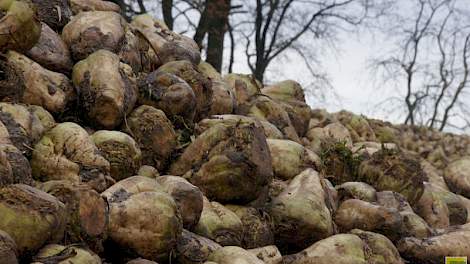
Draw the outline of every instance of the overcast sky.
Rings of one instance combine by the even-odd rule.
[[[383,50],[384,47],[389,48],[379,35],[373,35],[369,32],[361,32],[360,34],[352,33],[340,33],[336,48],[328,50],[328,53],[320,54],[322,63],[324,70],[330,78],[337,97],[333,96],[333,92],[329,93],[327,92],[324,100],[320,100],[314,95],[307,96],[307,101],[312,108],[326,108],[330,113],[344,109],[360,114],[396,122],[402,121],[396,117],[392,117],[378,111],[374,111],[374,107],[378,99],[384,97],[383,92],[390,92],[383,88],[379,93],[375,88],[370,72],[367,67],[368,62],[376,50]],[[270,66],[266,75],[265,82],[270,83],[286,79],[290,79],[295,80],[301,83],[309,83],[312,79],[301,59],[292,54],[283,59],[275,60]],[[236,58],[234,66],[234,72],[241,73],[251,73],[246,63],[244,45],[242,45],[236,49]],[[160,7],[149,5],[152,14],[157,18],[162,19]],[[189,29],[185,25],[180,22],[183,20],[177,20],[175,24],[175,31],[180,32]],[[230,41],[227,36],[225,43],[229,47]],[[226,47],[224,55],[228,56],[229,49]],[[192,37],[193,32],[185,32],[188,36]],[[228,60],[228,57],[224,61],[225,65]],[[189,13],[189,17],[196,15]]]
[[[399,82],[384,84],[384,79],[377,75],[371,67],[373,59],[384,58],[396,53],[397,36],[401,36],[402,25],[413,26],[415,14],[418,10],[415,2],[407,0],[397,0],[391,12],[400,16],[399,20],[388,16],[375,21],[374,25],[384,30],[373,30],[368,27],[359,27],[360,32],[353,32],[339,31],[333,49],[329,48],[316,53],[323,66],[322,70],[327,73],[337,97],[330,93],[326,93],[326,97],[321,101],[317,95],[307,97],[309,105],[314,108],[326,108],[330,113],[344,109],[359,114],[363,114],[369,117],[381,119],[395,123],[400,123],[404,122],[405,107],[403,99],[406,94],[405,78]],[[310,83],[311,78],[302,59],[298,58],[295,53],[286,55],[287,59],[276,59],[269,67],[265,79],[266,83],[287,79],[292,79],[304,84]],[[437,70],[437,55],[434,50],[427,53],[429,47],[435,47],[435,43],[426,43],[420,47],[418,59],[423,64],[432,62],[430,70]],[[457,0],[455,8],[464,16],[459,16],[458,25],[468,25],[470,18],[470,7],[469,0]],[[243,46],[238,49],[235,72],[249,73],[250,71],[246,64]],[[465,90],[460,96],[460,101],[465,104],[470,101],[470,93]],[[302,39],[303,43],[314,43],[310,48],[314,50],[322,46],[314,39],[310,40]],[[438,20],[444,18],[446,12],[440,12],[434,17]],[[423,84],[417,75],[414,79],[415,86]],[[464,126],[459,120],[452,118],[453,125]],[[446,131],[462,132],[448,126]],[[390,101],[392,97],[401,100]],[[461,61],[458,54],[457,61]]]
[[[380,35],[375,34],[373,35],[369,32],[361,32],[361,34],[349,33],[344,33],[340,34],[337,47],[324,55],[322,61],[324,68],[331,80],[334,90],[338,97],[335,97],[328,93],[324,101],[315,97],[315,95],[306,97],[309,105],[314,108],[326,108],[330,113],[344,109],[371,117],[383,119],[393,122],[401,122],[397,115],[392,116],[377,110],[377,103],[382,100],[392,92],[388,89],[376,89],[381,86],[374,82],[374,77],[369,68],[370,60],[376,52],[386,49],[392,48]],[[291,59],[276,61],[272,64],[266,78],[266,82],[272,82],[284,79],[291,79],[306,83],[311,79],[310,74],[306,71],[305,66],[301,60],[294,55]],[[234,71],[241,73],[251,73],[244,60],[239,61],[235,64]],[[238,49],[239,57],[244,57],[243,51]]]
[[[320,99],[318,95],[306,93],[309,105],[313,108],[326,108],[330,113],[344,109],[356,113],[397,123],[403,122],[404,105],[399,105],[400,109],[392,109],[390,103],[383,103],[384,100],[393,96],[404,96],[405,86],[390,87],[376,82],[376,76],[371,72],[370,61],[379,54],[383,55],[391,51],[396,40],[391,37],[376,31],[363,31],[359,32],[340,32],[335,43],[335,48],[317,52],[323,67],[321,70],[327,73],[335,92],[326,92],[325,99]],[[312,80],[303,61],[294,54],[284,54],[284,58],[276,59],[271,63],[265,76],[265,83],[270,83],[287,79],[295,80],[303,84],[309,84]],[[235,59],[234,72],[241,73],[250,73],[247,63],[243,43],[238,43]],[[413,9],[409,0],[399,0],[394,11],[404,16]],[[188,32],[188,27],[178,19],[175,23],[175,31],[180,32],[185,31],[188,36],[192,37],[194,32]],[[224,66],[227,66],[230,41],[227,33],[226,44]],[[161,20],[161,8],[153,5],[151,13]],[[470,14],[469,0],[457,1]],[[303,40],[305,43],[314,42],[310,48],[314,50],[322,45],[313,40]],[[200,15],[188,13],[189,17],[196,17]],[[323,89],[328,91],[328,86]],[[470,101],[470,93],[468,96]]]

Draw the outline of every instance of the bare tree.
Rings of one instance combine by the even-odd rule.
[[[274,67],[270,67],[275,60],[278,66],[287,60],[295,60],[305,67],[302,71],[307,74],[303,76],[307,90],[314,92],[317,98],[321,98],[321,90],[333,91],[330,80],[322,66],[322,61],[325,50],[330,49],[337,43],[336,37],[339,32],[352,30],[357,28],[370,18],[374,17],[376,11],[381,9],[380,3],[397,0],[255,0],[158,0],[159,13],[169,27],[181,33],[193,34],[193,38],[206,56],[206,60],[218,70],[222,71],[224,62],[228,72],[232,72],[235,65],[245,64],[254,76],[263,82],[266,72],[274,72]],[[135,10],[139,10],[139,4],[134,0],[119,0],[128,2]],[[152,1],[142,2],[150,6]]]
[[[351,25],[355,26],[360,24],[367,17],[369,8],[372,4],[368,1],[360,0],[345,0],[341,1],[331,0],[310,1],[294,0],[256,0],[255,6],[251,7],[254,13],[251,15],[255,19],[246,24],[248,28],[245,32],[244,36],[246,43],[246,56],[248,65],[256,78],[262,81],[270,63],[280,55],[289,50],[296,51],[295,47],[303,39],[307,39],[311,45],[316,39],[329,38],[334,37],[335,32]],[[306,58],[306,62],[312,59],[309,55],[307,50],[298,54]],[[311,50],[315,48],[310,45]]]
[[[386,79],[404,87],[405,92],[401,100],[405,107],[405,124],[418,125],[423,125],[441,130],[453,125],[451,121],[454,114],[461,117],[459,122],[469,122],[462,119],[466,116],[460,114],[468,106],[458,103],[463,99],[462,96],[469,85],[469,71],[470,35],[469,24],[461,24],[465,19],[460,9],[459,0],[413,0],[412,14],[406,14],[411,20],[405,18],[395,19],[399,24],[393,24],[394,31],[388,33],[393,33],[398,39],[395,51],[389,55],[376,60],[375,64],[386,75]]]
[[[316,60],[315,47],[311,46],[315,39],[327,39],[332,40],[336,32],[350,26],[358,26],[369,14],[370,7],[377,5],[375,2],[391,1],[387,0],[374,1],[368,0],[263,0],[161,0],[162,15],[167,25],[171,28],[176,20],[183,18],[186,28],[185,32],[194,32],[194,39],[199,46],[206,51],[208,62],[218,69],[222,69],[222,53],[225,47],[224,42],[225,36],[230,39],[230,54],[228,68],[232,69],[234,62],[235,45],[244,45],[246,52],[246,60],[247,64],[256,78],[262,81],[271,62],[287,51],[291,51],[302,57],[305,62],[309,63],[308,67],[309,71],[314,68],[312,63],[308,62]],[[298,52],[302,42],[308,43],[312,52],[306,51]],[[138,0],[125,0],[135,4],[131,6],[141,6],[134,2]]]

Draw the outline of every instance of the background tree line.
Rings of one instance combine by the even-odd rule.
[[[204,53],[207,61],[221,72],[232,72],[235,63],[244,63],[250,70],[254,77],[263,82],[272,65],[286,57],[294,56],[300,60],[317,92],[323,94],[332,89],[328,74],[323,69],[321,54],[339,44],[337,34],[359,30],[369,30],[389,36],[391,49],[386,49],[380,54],[371,54],[371,71],[380,82],[377,86],[395,89],[391,96],[380,102],[377,107],[400,113],[405,124],[423,125],[441,130],[448,128],[463,129],[470,128],[470,98],[467,93],[469,78],[468,60],[470,52],[470,10],[465,0],[256,0],[112,0],[120,5],[124,16],[129,19],[136,14],[150,13],[163,19],[169,28],[193,37]]]

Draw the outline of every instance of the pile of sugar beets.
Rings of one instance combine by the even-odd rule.
[[[223,77],[201,58],[198,46],[189,38],[170,31],[164,24],[148,15],[138,15],[130,22],[123,20],[115,3],[98,0],[0,0],[0,264],[25,263],[130,263],[309,264],[337,263],[354,264],[444,263],[444,256],[470,256],[470,138],[417,127],[395,125],[346,112],[330,113],[307,106],[301,85],[289,80],[265,86],[249,75],[229,74]]]

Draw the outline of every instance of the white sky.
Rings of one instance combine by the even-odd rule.
[[[374,106],[379,98],[384,98],[383,93],[388,91],[384,88],[378,93],[371,81],[372,76],[367,69],[367,63],[377,49],[384,48],[385,41],[377,40],[377,36],[373,36],[367,32],[361,32],[360,34],[346,33],[340,33],[336,48],[331,54],[325,54],[321,60],[325,70],[330,78],[336,94],[338,98],[331,96],[327,96],[324,101],[320,101],[316,98],[311,96],[307,97],[307,101],[312,108],[325,108],[330,112],[334,112],[343,109],[348,110],[353,112],[394,122],[399,122],[400,120],[386,116],[383,112],[374,111]],[[292,79],[302,83],[308,83],[311,78],[302,61],[294,59],[278,61],[274,60],[270,66],[265,82],[271,83],[285,79]],[[245,45],[240,45],[236,51],[236,57],[234,67],[234,72],[241,73],[251,73],[246,63],[245,54],[243,49]],[[154,6],[149,4],[150,13],[162,20],[159,6]],[[176,31],[183,31],[187,27],[178,23],[183,20],[177,20],[175,24]],[[229,48],[225,48],[225,53],[224,66],[226,67],[228,63],[228,56]],[[225,45],[229,47],[230,41],[227,35]],[[192,37],[193,33],[188,31],[187,35]],[[190,18],[194,15],[190,13]]]
[[[328,74],[337,97],[333,96],[333,93],[327,93],[324,101],[314,96],[308,96],[307,101],[312,108],[326,108],[330,113],[344,109],[359,114],[363,114],[369,117],[382,119],[395,123],[403,122],[402,116],[403,112],[390,109],[390,105],[384,105],[381,101],[403,92],[403,89],[386,86],[374,82],[377,76],[373,75],[368,67],[370,60],[374,57],[392,49],[395,40],[380,34],[367,31],[356,33],[339,32],[338,41],[335,42],[335,49],[326,53],[320,54],[320,60],[323,66],[323,70]],[[309,83],[312,79],[302,60],[288,54],[289,59],[274,60],[270,65],[264,83],[270,83],[287,79],[292,79],[304,84]],[[250,73],[246,60],[243,43],[238,43],[235,59],[234,72],[241,73]],[[397,6],[397,11],[402,14],[410,10],[407,6],[409,0],[402,0],[401,4]],[[225,52],[224,66],[227,67],[230,41],[227,34],[225,43],[226,47]],[[189,26],[179,23],[180,19],[175,22],[176,32],[186,31]],[[161,18],[160,7],[153,6],[151,11],[157,18]],[[465,5],[466,0],[462,0],[458,2]],[[192,32],[187,32],[188,36],[192,37]],[[196,14],[187,14],[191,17]]]
[[[391,90],[383,89],[377,90],[372,75],[367,67],[369,61],[375,53],[386,47],[388,49],[390,48],[383,39],[366,32],[362,32],[359,38],[356,34],[350,33],[343,33],[339,36],[340,40],[337,45],[336,51],[323,57],[322,62],[325,70],[328,74],[330,78],[335,91],[339,98],[331,96],[327,96],[324,102],[319,100],[313,96],[308,96],[307,101],[312,108],[326,108],[330,113],[344,109],[359,114],[363,114],[369,117],[384,119],[393,122],[400,122],[400,119],[386,115],[383,111],[375,111],[376,105],[380,99],[385,99],[384,94],[389,94]],[[300,82],[304,82],[311,78],[301,60],[294,60],[278,62],[274,61],[270,68],[271,73],[267,75],[266,82],[272,82],[284,79],[292,79]],[[234,72],[245,73],[251,73],[246,64],[245,60],[236,61]],[[237,51],[241,55],[238,57],[244,57],[243,51]]]

